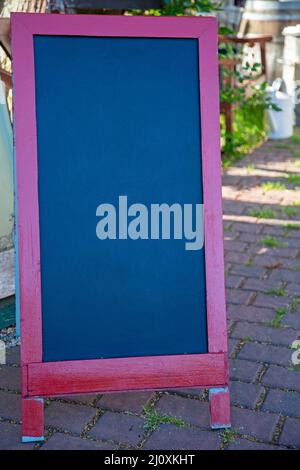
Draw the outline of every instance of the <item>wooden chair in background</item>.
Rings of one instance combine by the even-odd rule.
[[[251,84],[255,85],[267,80],[266,44],[272,41],[272,36],[268,35],[256,35],[252,34],[241,37],[237,36],[225,36],[219,35],[219,44],[227,44],[247,46],[251,48],[258,46],[260,50],[261,67],[260,72],[255,75],[251,81]],[[241,63],[241,60],[233,58],[225,58],[219,60],[221,81],[220,85],[223,89],[227,87],[240,86],[237,82],[234,75],[235,68]],[[221,112],[225,117],[225,121],[226,133],[232,133],[233,129],[233,121],[234,103],[222,102],[221,105]],[[242,85],[247,87],[247,82]]]

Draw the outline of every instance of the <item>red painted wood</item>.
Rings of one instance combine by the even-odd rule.
[[[218,50],[217,33],[217,22],[213,22],[210,26],[199,38],[199,65],[200,87],[201,131],[204,204],[205,250],[207,305],[207,320],[209,353],[227,352],[227,336],[224,267],[223,231],[222,214],[221,171],[219,116]]]
[[[35,89],[34,66],[33,37],[32,32],[21,23],[15,28],[16,18],[12,23],[13,32],[12,37],[12,46],[14,61],[13,77],[14,91],[14,117],[15,148],[17,159],[17,196],[18,218],[19,265],[20,273],[20,301],[22,346],[21,351],[21,363],[26,364],[32,362],[38,362],[42,360],[41,302],[40,265],[39,213],[38,206],[36,121],[35,116]]]
[[[28,394],[28,366],[26,365],[22,365],[21,368],[21,392],[23,397],[26,397]]]
[[[210,408],[211,427],[215,429],[230,427],[231,423],[230,418],[230,395],[228,387],[224,387],[226,388],[214,389],[209,390]]]
[[[45,15],[43,14],[11,13],[12,27],[16,21],[33,34],[56,35],[86,36],[129,37],[143,37],[194,38],[200,37],[216,23],[216,18],[212,17],[161,17],[141,16],[137,17],[133,16],[103,15],[61,15],[57,14]]]
[[[226,324],[224,278],[221,191],[217,46],[217,23],[215,18],[137,17],[116,16],[12,14],[12,42],[14,62],[14,86],[15,138],[17,161],[17,191],[20,267],[21,336],[21,363],[29,368],[22,368],[22,396],[47,396],[72,393],[90,393],[100,391],[112,391],[169,388],[173,387],[222,386],[228,383]],[[207,311],[209,355],[164,356],[46,363],[42,362],[41,295],[38,197],[37,178],[37,153],[35,107],[35,87],[33,41],[33,34],[98,36],[198,38],[199,48],[199,63],[204,209],[206,265]],[[229,391],[220,395],[211,393],[212,422],[229,421]],[[33,417],[34,428],[41,427],[41,406],[35,401],[23,402],[24,426],[31,432],[27,417]]]
[[[28,396],[42,396],[75,393],[133,390],[156,389],[179,387],[197,387],[221,385],[225,385],[225,359],[223,354],[187,355],[165,356],[108,359],[31,364],[28,367]]]
[[[22,436],[27,438],[42,437],[44,433],[44,406],[43,399],[33,398],[22,398]]]

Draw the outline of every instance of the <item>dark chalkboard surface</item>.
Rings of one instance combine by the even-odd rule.
[[[109,38],[53,36],[34,36],[38,160],[38,178],[41,262],[43,361],[51,361],[207,352],[204,250],[186,252],[183,240],[99,240],[96,235],[96,207],[102,203],[118,204],[119,195],[128,195],[128,204],[137,203],[202,203],[202,187],[198,60],[198,39]]]

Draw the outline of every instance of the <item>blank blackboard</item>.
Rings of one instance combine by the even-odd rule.
[[[202,188],[198,44],[197,39],[77,37],[57,36],[34,36],[36,104],[42,311],[43,361],[63,361],[67,360],[195,353],[207,353],[206,305],[204,251],[185,251],[184,240],[99,240],[96,236],[96,207],[102,203],[118,204],[118,195],[128,195],[128,204],[137,203],[203,203]]]

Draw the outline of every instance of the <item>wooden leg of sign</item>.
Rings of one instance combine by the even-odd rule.
[[[229,428],[231,427],[230,414],[230,393],[228,387],[224,387],[222,388],[213,388],[209,390],[210,413],[211,425],[211,429]]]
[[[22,398],[22,442],[29,442],[44,441],[44,400],[39,398]]]

